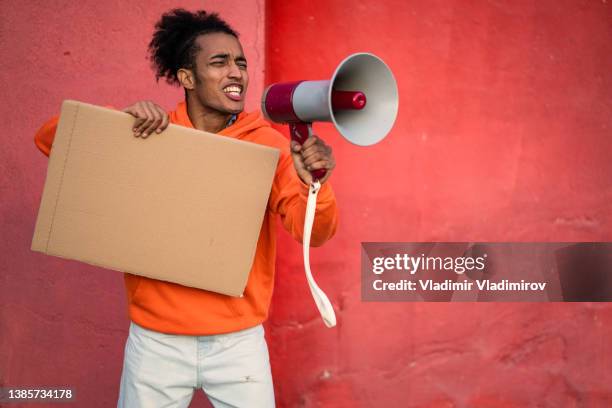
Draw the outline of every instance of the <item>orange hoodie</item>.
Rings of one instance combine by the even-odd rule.
[[[280,215],[284,226],[296,240],[301,242],[308,191],[308,186],[303,183],[294,169],[288,140],[265,121],[260,112],[247,113],[241,112],[234,123],[217,134],[278,148],[281,152],[259,238],[254,260],[243,297],[238,298],[126,273],[125,279],[130,319],[143,327],[165,333],[199,335],[219,334],[248,328],[263,322],[267,317],[272,294],[274,281],[276,246],[276,214]],[[330,185],[327,181],[319,191],[311,242],[311,246],[319,246],[332,237],[337,227],[337,211],[335,197]],[[41,126],[35,137],[35,143],[44,154],[49,155],[58,123],[58,116]],[[185,102],[180,102],[175,111],[169,113],[171,123],[193,128],[187,113]],[[151,137],[165,137],[163,133]]]

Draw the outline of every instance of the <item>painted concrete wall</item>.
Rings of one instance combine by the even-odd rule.
[[[313,270],[339,312],[339,327],[328,331],[320,322],[304,281],[300,247],[282,231],[274,305],[268,329],[278,406],[374,407],[517,407],[544,400],[551,406],[612,406],[612,307],[605,304],[361,304],[359,284],[359,242],[370,241],[462,240],[466,241],[611,240],[612,104],[610,3],[597,1],[484,2],[445,1],[331,2],[297,0],[258,2],[221,1],[75,2],[0,2],[0,67],[1,111],[5,119],[0,166],[0,385],[68,384],[78,388],[80,406],[105,407],[115,404],[128,322],[121,274],[101,273],[95,268],[30,252],[29,247],[44,179],[46,160],[33,146],[32,137],[40,123],[55,113],[65,97],[121,107],[146,97],[170,109],[183,94],[163,84],[156,85],[144,54],[155,21],[164,10],[178,6],[219,10],[240,31],[250,65],[251,87],[247,109],[257,108],[267,66],[267,82],[305,78],[325,79],[347,53],[366,50],[382,56],[394,70],[400,86],[400,115],[394,132],[381,144],[365,150],[346,144],[329,125],[315,127],[334,147],[339,165],[331,181],[339,199],[342,225],[336,237],[324,248],[313,250]],[[200,406],[204,400],[199,395],[191,406]]]
[[[374,148],[358,148],[343,141],[329,125],[315,125],[317,132],[333,145],[338,165],[331,179],[339,200],[341,225],[337,236],[325,247],[313,251],[313,271],[339,311],[339,328],[327,331],[321,324],[304,283],[298,246],[286,240],[289,251],[280,253],[279,273],[272,322],[273,366],[279,382],[281,406],[384,407],[526,407],[612,406],[612,306],[605,304],[368,304],[360,302],[360,241],[564,241],[612,240],[612,6],[606,1],[364,1],[268,1],[268,81],[329,78],[338,62],[352,52],[369,51],[381,56],[395,72],[400,92],[399,119],[390,136]]]

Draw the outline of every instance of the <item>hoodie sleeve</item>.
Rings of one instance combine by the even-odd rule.
[[[49,156],[54,139],[59,119],[59,116],[55,116],[41,126],[41,128],[36,132],[34,140],[36,145],[41,152],[47,156]]]
[[[36,145],[41,152],[47,156],[49,156],[52,147],[56,132],[60,116],[56,115],[43,124],[40,129],[36,132],[34,140]],[[109,109],[117,109],[112,106],[108,105],[103,106]]]
[[[280,214],[284,227],[298,242],[302,243],[305,214],[309,190],[309,186],[303,183],[295,171],[288,146],[282,148],[278,166],[273,183],[269,205],[272,212]],[[316,247],[322,245],[334,235],[338,224],[338,217],[335,196],[329,181],[322,185],[318,195],[313,228],[311,238],[311,246]]]

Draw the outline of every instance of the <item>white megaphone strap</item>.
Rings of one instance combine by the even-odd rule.
[[[303,254],[306,277],[313,297],[317,307],[326,326],[330,328],[336,326],[336,316],[332,305],[325,293],[319,288],[314,279],[311,272],[309,258],[309,252],[312,229],[314,221],[318,193],[321,186],[320,181],[315,181],[310,185],[304,224],[303,241]]]

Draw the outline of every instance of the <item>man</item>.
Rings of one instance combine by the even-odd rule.
[[[299,242],[302,237],[305,210],[309,185],[312,180],[309,171],[322,168],[328,169],[319,194],[311,242],[313,246],[321,245],[335,234],[337,223],[337,210],[333,192],[327,180],[335,167],[332,149],[314,135],[302,145],[292,144],[263,120],[260,112],[243,113],[245,95],[248,85],[247,62],[236,32],[215,14],[175,9],[163,15],[157,25],[149,49],[157,79],[163,78],[171,84],[183,86],[186,98],[168,115],[152,102],[139,102],[123,110],[135,117],[134,136],[145,138],[164,131],[168,122],[278,148],[281,152],[244,297],[237,298],[125,273],[125,279],[131,324],[125,352],[118,407],[184,407],[189,405],[195,388],[203,388],[215,407],[274,407],[274,395],[267,348],[261,323],[267,318],[273,287],[276,238],[275,233],[276,214],[280,215],[284,226]],[[41,127],[35,138],[37,146],[46,154],[50,152],[57,123],[57,117]]]

